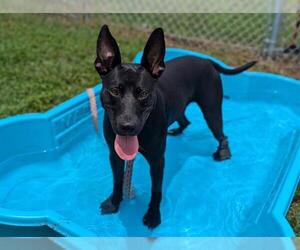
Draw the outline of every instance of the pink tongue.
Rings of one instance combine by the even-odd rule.
[[[126,160],[130,160],[134,159],[138,151],[139,145],[137,136],[124,136],[116,135],[114,146],[116,152],[121,159]]]

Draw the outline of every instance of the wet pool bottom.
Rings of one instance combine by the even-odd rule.
[[[267,233],[264,227],[259,225],[254,233],[246,229],[252,227],[276,189],[276,182],[284,170],[286,163],[286,156],[291,149],[292,138],[298,131],[300,118],[290,110],[282,106],[258,102],[236,102],[225,99],[223,108],[225,132],[228,136],[233,156],[231,160],[215,163],[210,155],[216,150],[217,144],[207,127],[197,106],[193,104],[188,107],[187,115],[192,123],[179,137],[168,137],[164,183],[164,198],[161,206],[162,223],[157,229],[150,231],[142,225],[142,221],[150,196],[150,183],[149,168],[145,160],[139,155],[135,161],[133,181],[136,191],[136,200],[122,202],[119,214],[102,216],[99,212],[99,204],[111,193],[112,181],[111,172],[108,160],[108,151],[102,135],[96,136],[93,130],[57,159],[37,162],[19,167],[2,175],[0,191],[0,207],[27,211],[36,210],[54,210],[69,220],[100,236],[229,236],[272,235],[272,227]]]

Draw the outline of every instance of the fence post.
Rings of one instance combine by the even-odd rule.
[[[273,57],[276,55],[276,51],[279,35],[279,33],[282,21],[282,12],[281,14],[282,8],[282,0],[275,0],[275,5],[273,17],[274,17],[270,27],[271,29],[271,33],[270,38],[267,38],[266,43],[266,53],[267,57]]]

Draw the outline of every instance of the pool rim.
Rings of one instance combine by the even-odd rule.
[[[28,212],[9,209],[0,208],[0,223],[9,225],[22,226],[35,226],[46,225],[58,232],[67,236],[84,236],[82,235],[96,236],[94,233],[66,219],[54,211],[38,211]],[[286,175],[281,187],[277,192],[277,199],[273,205],[272,203],[272,210],[270,213],[278,224],[285,237],[294,237],[295,233],[291,226],[287,220],[286,215],[292,201],[295,192],[299,182],[300,174],[300,149],[295,154],[294,161],[290,167],[290,171]],[[52,121],[68,110],[69,110],[88,101],[88,96],[86,92],[80,94],[58,105],[45,112],[39,113],[32,113],[22,114],[0,119],[0,129],[4,126],[10,126],[10,125],[20,121],[25,121],[33,119],[38,119]],[[296,79],[272,73],[260,72],[245,72],[242,74],[252,77],[266,77],[284,81],[290,84],[294,84],[300,87],[300,81]],[[183,49],[173,48],[167,48],[166,53],[175,53],[181,55],[191,55],[214,61],[225,67],[229,67],[227,64],[211,56],[197,52]],[[99,95],[101,88],[101,84],[100,83],[93,88],[96,95]],[[135,57],[134,62],[139,62],[141,58],[142,52],[139,52]],[[0,162],[0,163],[0,168],[4,162],[6,161]]]

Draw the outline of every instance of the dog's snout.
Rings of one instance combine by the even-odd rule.
[[[131,133],[135,131],[136,130],[136,126],[134,122],[124,122],[120,124],[120,130],[124,133]]]

